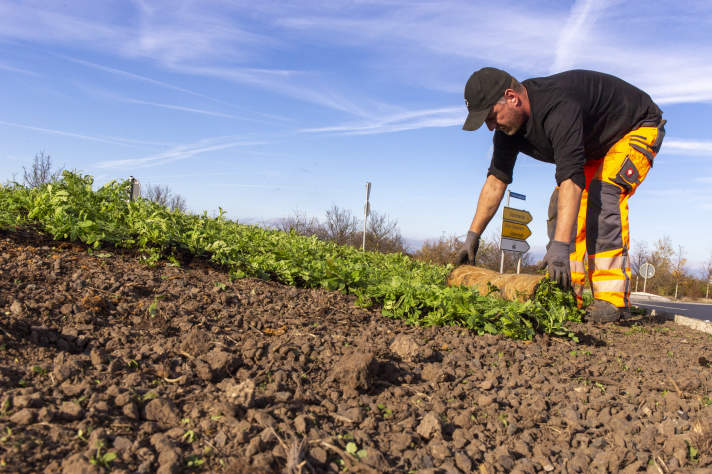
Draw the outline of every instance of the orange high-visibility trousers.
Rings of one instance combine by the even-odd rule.
[[[585,167],[585,188],[582,193],[575,234],[575,248],[570,255],[572,285],[580,307],[587,274],[591,283],[594,299],[604,300],[620,308],[629,307],[631,272],[629,264],[629,241],[628,198],[634,194],[637,188],[647,175],[660,148],[665,132],[663,120],[659,126],[644,126],[630,132],[613,145],[603,158],[586,162]],[[550,203],[548,229],[550,239],[553,239],[556,222],[556,211],[558,196],[558,187],[554,192]]]

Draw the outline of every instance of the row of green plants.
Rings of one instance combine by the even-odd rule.
[[[222,210],[215,216],[187,214],[144,199],[129,201],[129,181],[113,181],[94,191],[92,177],[74,172],[64,171],[61,179],[37,188],[30,188],[14,183],[0,187],[0,228],[9,229],[34,228],[50,234],[55,238],[82,242],[94,248],[111,247],[136,248],[149,264],[187,252],[197,256],[203,256],[224,267],[235,277],[255,277],[308,288],[322,288],[355,295],[359,305],[380,307],[383,315],[423,326],[454,325],[470,329],[480,334],[503,334],[512,338],[529,340],[537,333],[574,337],[564,324],[570,320],[580,320],[581,312],[577,309],[572,295],[562,292],[547,280],[540,286],[534,299],[526,302],[510,302],[463,287],[446,287],[445,280],[452,267],[418,262],[405,255],[367,252],[301,235],[242,224],[226,218]]]

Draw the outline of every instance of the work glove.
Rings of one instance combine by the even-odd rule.
[[[570,243],[552,240],[549,246],[546,254],[542,262],[541,269],[546,268],[550,279],[558,284],[564,290],[569,290],[571,287],[571,276],[569,256],[570,254]]]
[[[469,230],[464,244],[457,254],[455,260],[455,267],[464,264],[475,265],[475,259],[479,246],[480,234]]]

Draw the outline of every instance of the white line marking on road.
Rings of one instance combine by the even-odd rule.
[[[643,303],[644,306],[649,306],[671,310],[684,312],[688,310],[686,309],[680,308],[672,306],[656,305],[647,303]]]

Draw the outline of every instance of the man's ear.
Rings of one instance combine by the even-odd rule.
[[[506,99],[506,101],[512,105],[516,106],[520,104],[521,103],[521,99],[518,94],[514,90],[510,88],[505,90],[504,95]]]

